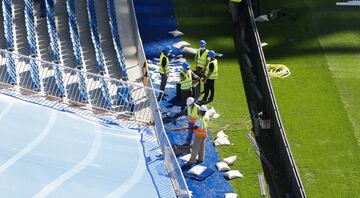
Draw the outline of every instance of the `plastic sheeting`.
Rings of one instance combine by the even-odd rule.
[[[160,76],[157,72],[159,55],[164,46],[171,45],[180,41],[180,38],[173,38],[168,32],[178,28],[175,17],[171,0],[154,0],[150,1],[146,0],[134,0],[139,27],[140,32],[144,46],[145,52],[148,60],[151,60],[150,69],[149,67],[150,73],[156,88],[159,88]],[[170,62],[171,73],[165,91],[168,95],[160,104],[163,114],[163,119],[172,121],[164,123],[167,129],[174,128],[180,128],[187,124],[186,118],[178,119],[173,119],[176,113],[180,112],[179,102],[175,97],[178,72],[181,71],[180,63],[184,61],[183,55],[177,53],[171,57],[171,64]],[[199,181],[186,176],[186,180],[189,188],[192,192],[193,197],[224,197],[226,193],[233,192],[232,188],[221,172],[215,172],[203,180]],[[210,135],[206,140],[206,151],[205,162],[200,164],[216,171],[215,163],[220,161],[214,146],[211,141]],[[181,145],[185,143],[187,132],[166,130],[171,143],[177,145]],[[180,165],[186,163],[178,158]]]
[[[22,100],[14,98],[11,92],[7,92],[7,96],[0,93],[0,191],[2,197],[103,197],[109,196],[120,197],[174,197],[175,193],[168,175],[155,134],[150,128],[134,123],[122,123],[113,118],[77,112],[59,103],[18,95]],[[124,127],[131,125],[132,129]]]

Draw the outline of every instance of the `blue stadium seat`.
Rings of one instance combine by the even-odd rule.
[[[38,53],[36,37],[35,32],[34,8],[34,5],[32,0],[26,0],[24,1],[25,5],[25,11],[24,9],[25,15],[25,22],[27,33],[27,38],[31,57],[36,58]],[[40,89],[39,67],[36,62],[37,61],[31,60],[30,63],[30,71],[32,82],[32,86],[35,91],[39,91]]]
[[[114,2],[113,0],[107,0],[107,5],[108,15],[110,20],[109,21],[110,28],[112,35],[116,53],[119,64],[119,68],[120,74],[123,78],[127,80],[128,78],[124,57],[122,53],[121,42],[118,30],[116,15],[115,11]]]
[[[67,8],[68,16],[68,20],[70,32],[70,35],[72,43],[75,58],[77,66],[78,71],[77,72],[77,80],[79,89],[80,97],[80,102],[84,103],[88,103],[89,100],[86,88],[86,84],[84,76],[82,72],[81,71],[82,66],[83,68],[83,63],[81,55],[80,41],[77,22],[75,12],[75,7],[74,0],[67,0],[66,4]]]
[[[53,62],[57,64],[61,63],[60,62],[60,52],[58,44],[58,37],[56,29],[55,19],[54,4],[53,0],[45,0],[46,6],[47,13],[46,14],[48,31],[50,39],[50,45],[52,57]],[[55,95],[61,97],[65,97],[65,92],[63,80],[62,73],[59,67],[58,66],[54,66],[54,73],[56,85]]]
[[[89,20],[89,24],[91,32],[92,41],[94,45],[96,55],[96,59],[98,63],[98,67],[101,75],[105,72],[105,65],[103,53],[101,48],[101,44],[99,36],[97,24],[95,7],[94,0],[87,0],[87,8]],[[109,91],[108,86],[104,78],[100,79],[101,88],[103,99],[101,104],[104,108],[111,109],[111,97]]]

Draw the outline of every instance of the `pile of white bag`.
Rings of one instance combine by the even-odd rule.
[[[244,176],[243,175],[239,170],[229,170],[231,169],[230,166],[234,164],[237,158],[237,156],[230,156],[232,157],[225,158],[221,161],[215,164],[219,172],[220,171],[227,171],[224,174],[224,176],[228,179],[240,178]]]
[[[217,134],[216,139],[214,141],[214,145],[216,146],[229,145],[231,144],[229,140],[227,135],[223,132],[225,131],[219,131]]]

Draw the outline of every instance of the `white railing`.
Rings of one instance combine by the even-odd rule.
[[[171,179],[178,198],[191,198],[188,187],[181,169],[166,133],[165,128],[163,123],[159,105],[157,101],[156,92],[150,92],[148,96],[151,103],[152,113],[153,113],[154,125],[156,131],[159,144],[160,144],[164,159],[169,175]],[[127,0],[130,6],[131,16],[131,21],[135,39],[137,47],[137,52],[138,60],[141,67],[146,60],[145,53],[143,47],[141,37],[139,32],[135,10],[133,0]],[[153,88],[153,84],[151,79],[149,76],[148,81],[148,86]]]
[[[161,91],[153,88],[145,87],[143,85],[105,77],[101,75],[85,72],[81,70],[63,66],[42,60],[41,60],[0,49],[0,83],[13,90],[28,94],[53,98],[57,98],[65,103],[79,106],[84,109],[95,111],[97,113],[110,112],[125,118],[132,118],[138,121],[145,122],[151,122],[153,118],[148,95]],[[15,74],[9,71],[16,71]]]

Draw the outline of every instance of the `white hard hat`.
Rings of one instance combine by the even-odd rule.
[[[205,105],[201,105],[200,109],[198,110],[206,112],[208,110],[206,106]]]
[[[193,104],[195,100],[193,97],[188,97],[186,103],[187,106],[189,106]]]

